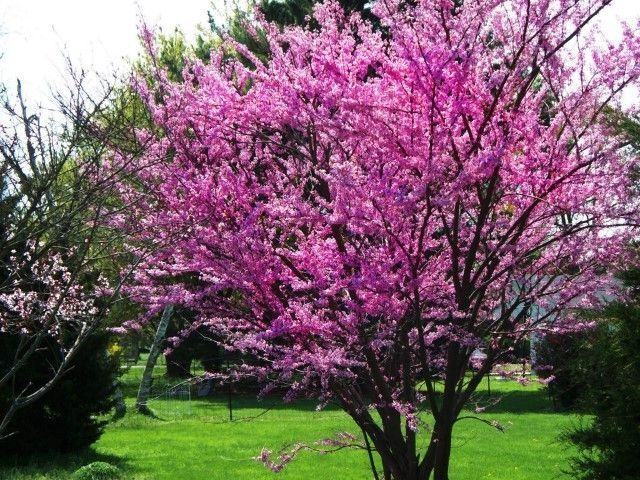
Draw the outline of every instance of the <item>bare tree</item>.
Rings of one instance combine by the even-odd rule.
[[[106,227],[109,213],[128,206],[115,202],[114,188],[121,172],[103,169],[103,157],[114,144],[127,148],[140,148],[133,134],[133,123],[126,121],[136,109],[135,105],[129,105],[115,78],[109,81],[99,80],[100,94],[92,96],[87,90],[87,77],[83,72],[71,74],[67,92],[55,96],[55,110],[30,110],[18,80],[15,98],[10,98],[4,85],[0,86],[1,103],[0,116],[0,294],[0,335],[12,335],[16,340],[11,362],[0,364],[0,388],[8,390],[10,399],[0,409],[0,439],[10,434],[11,419],[18,410],[32,404],[46,394],[68,370],[77,351],[91,334],[104,326],[111,306],[120,296],[121,286],[133,270],[119,272],[118,256],[123,255],[123,240]],[[16,386],[16,378],[32,358],[52,342],[58,346],[57,360],[50,365],[50,374],[45,382]],[[112,281],[109,287],[100,275],[105,270]]]

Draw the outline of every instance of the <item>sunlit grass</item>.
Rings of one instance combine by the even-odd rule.
[[[228,397],[222,392],[217,396],[206,399],[192,399],[187,410],[176,400],[155,399],[149,404],[162,418],[154,419],[130,413],[123,419],[109,425],[101,439],[86,453],[71,455],[45,455],[21,461],[13,460],[0,467],[0,479],[15,480],[65,480],[79,466],[97,460],[107,461],[121,467],[125,479],[139,480],[187,479],[191,480],[242,479],[358,480],[371,478],[366,453],[360,450],[344,451],[327,455],[303,453],[280,474],[271,473],[253,459],[264,446],[274,451],[300,441],[310,443],[342,431],[358,434],[359,430],[340,409],[330,407],[320,411],[315,411],[315,403],[307,401],[284,405],[277,397],[260,402],[250,396],[232,396],[234,422],[229,422]],[[451,479],[554,480],[559,477],[571,451],[557,441],[558,434],[572,422],[572,416],[554,412],[545,392],[537,385],[523,387],[514,382],[500,381],[494,378],[491,382],[492,399],[502,398],[497,404],[477,416],[487,420],[495,420],[505,427],[504,433],[472,418],[460,421],[455,427]],[[131,395],[142,370],[130,369],[123,378],[128,383],[127,394]],[[482,406],[488,402],[486,383],[480,387],[476,401]],[[162,391],[163,385],[157,380],[157,392]],[[134,401],[131,396],[127,400],[130,405]]]

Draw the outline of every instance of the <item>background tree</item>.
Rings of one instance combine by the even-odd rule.
[[[2,125],[0,129],[0,169],[3,173],[0,194],[0,326],[3,354],[0,369],[0,439],[13,433],[12,420],[17,412],[33,405],[46,406],[54,397],[45,398],[71,369],[81,371],[73,358],[104,324],[109,308],[118,297],[120,272],[107,268],[121,243],[112,232],[101,227],[107,204],[113,209],[121,199],[114,194],[116,172],[101,176],[101,159],[116,138],[128,134],[129,125],[116,116],[105,115],[114,93],[113,83],[104,81],[102,94],[92,98],[87,94],[84,75],[71,76],[68,92],[57,96],[58,108],[57,112],[30,111],[18,83],[16,99],[3,96]],[[87,422],[87,428],[95,432],[98,426],[90,416],[102,412],[107,399],[93,399],[99,403],[86,404],[86,410],[78,408],[78,417]],[[114,377],[103,368],[104,375],[97,380],[94,391],[109,395]],[[92,345],[106,347],[105,341],[94,338]],[[110,290],[102,271],[114,280]],[[64,391],[70,383],[65,381],[56,392]],[[86,350],[82,357],[90,360],[92,354]],[[68,408],[64,417],[73,422]],[[119,141],[120,149],[127,145]],[[81,432],[76,422],[73,428]],[[100,382],[108,382],[105,389]],[[24,426],[13,425],[18,430]]]
[[[258,12],[259,16],[266,21],[281,27],[296,25],[317,28],[317,24],[313,19],[313,9],[321,0],[258,0],[243,7],[236,5],[222,23],[216,21],[213,15],[209,12],[209,23],[212,33],[221,40],[230,37],[247,49],[264,62],[268,61],[270,54],[266,33],[256,23],[254,13]],[[370,2],[364,0],[339,0],[338,2],[347,14],[355,13],[363,16],[378,28],[380,27],[377,17],[372,14]],[[231,48],[230,52],[244,60],[245,64],[250,67],[252,63],[235,49]],[[197,54],[197,57],[203,59],[203,56]]]
[[[160,353],[160,348],[173,313],[173,305],[168,305],[164,309],[159,322],[154,340],[151,346],[149,354],[140,384],[136,401],[136,409],[141,413],[148,415],[152,414],[151,409],[146,405],[151,392],[153,371],[158,357]]]

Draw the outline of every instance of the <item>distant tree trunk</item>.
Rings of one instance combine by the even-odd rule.
[[[147,405],[148,398],[150,394],[152,382],[152,376],[155,365],[160,352],[160,348],[161,344],[164,339],[166,332],[173,310],[173,305],[168,305],[164,310],[159,323],[152,346],[151,347],[138,392],[136,403],[136,408],[138,412],[147,415],[153,414]]]
[[[137,332],[133,338],[132,337],[130,351],[128,356],[128,360],[133,364],[135,364],[139,361],[140,357],[140,336]]]
[[[126,414],[126,405],[124,399],[123,393],[119,383],[117,383],[115,389],[114,395],[115,411],[113,418],[113,420],[117,420],[123,418]]]

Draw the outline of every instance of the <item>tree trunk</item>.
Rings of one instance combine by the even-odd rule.
[[[132,337],[129,355],[127,360],[133,364],[135,364],[139,361],[140,357],[140,340],[139,335],[137,332],[133,338]]]
[[[435,427],[436,441],[436,448],[434,456],[434,480],[448,480],[448,473],[451,447],[452,431],[455,418],[455,412],[457,396],[456,391],[456,386],[463,371],[461,367],[462,358],[460,349],[460,345],[456,342],[451,342],[447,349],[447,363],[444,390],[442,403],[436,423]]]
[[[439,426],[438,431],[434,462],[434,480],[448,480],[448,473],[451,449],[452,431],[453,426],[451,421],[443,423]]]
[[[117,383],[115,388],[114,395],[115,411],[112,420],[117,420],[123,418],[126,414],[126,405],[124,399],[123,393],[119,383]]]
[[[365,399],[373,397],[379,391],[387,395],[385,379],[380,373],[377,363],[368,356],[367,359],[372,373],[370,379],[363,375],[364,381],[350,389],[336,390],[341,406],[352,418],[371,442],[381,461],[385,480],[448,480],[453,429],[463,404],[477,387],[479,380],[475,378],[471,381],[466,390],[462,390],[460,383],[464,377],[468,362],[469,352],[457,342],[451,342],[447,347],[447,361],[442,394],[437,394],[432,390],[428,393],[435,396],[430,403],[435,422],[431,435],[430,442],[423,456],[418,454],[415,434],[410,429],[404,417],[385,405],[375,407],[380,417],[376,422],[371,416]],[[404,397],[411,400],[415,399],[415,382],[413,377],[407,374],[411,368],[410,357],[399,358],[398,362],[404,362],[402,383],[404,390]]]
[[[136,403],[136,408],[140,414],[152,415],[152,411],[148,408],[147,403],[151,390],[153,371],[158,357],[160,353],[161,344],[164,339],[166,332],[173,310],[173,305],[167,305],[164,310],[159,323],[153,343],[151,347],[138,392]]]
[[[448,474],[454,422],[455,415],[454,402],[449,402],[442,406],[450,408],[445,413],[441,410],[433,430],[430,443],[425,455],[418,464],[414,443],[405,441],[399,442],[393,437],[388,435],[383,428],[376,429],[371,427],[371,420],[360,415],[352,415],[352,417],[373,443],[382,465],[383,475],[384,480],[448,480]]]
[[[420,480],[428,480],[432,478],[435,480],[448,480],[448,473],[452,439],[453,421],[445,421],[439,420],[434,427],[434,430],[431,437],[431,441],[424,458],[420,465],[417,477]]]

